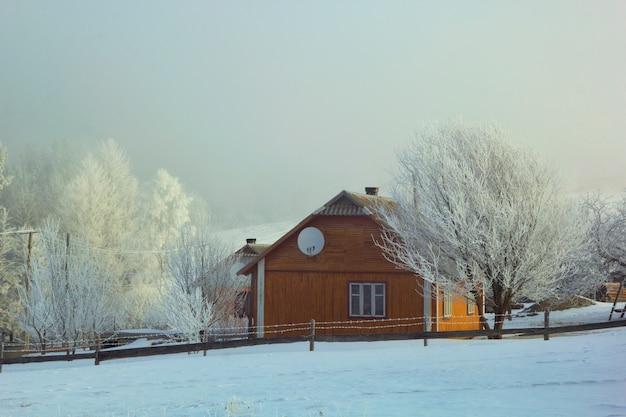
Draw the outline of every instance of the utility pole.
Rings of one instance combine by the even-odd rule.
[[[33,243],[33,235],[34,231],[28,231],[27,257],[26,264],[27,266],[26,271],[25,282],[25,286],[26,294],[30,294],[30,280],[32,272],[31,260]],[[24,332],[23,337],[25,347],[29,350],[30,348],[30,335],[28,332]],[[28,316],[28,307],[26,307],[25,315]]]
[[[28,238],[27,253],[27,270],[25,286],[27,293],[31,292],[30,291],[30,277],[32,270],[31,263],[31,259],[33,243],[33,231],[30,231],[29,234]]]
[[[70,236],[69,231],[66,235],[66,248],[65,267],[65,271],[67,275],[68,267],[68,259],[70,255]]]

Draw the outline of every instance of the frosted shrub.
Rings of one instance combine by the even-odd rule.
[[[254,414],[251,404],[242,400],[236,396],[232,396],[227,403],[225,408],[227,416],[253,416]]]

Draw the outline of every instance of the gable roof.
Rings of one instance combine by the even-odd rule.
[[[302,228],[314,218],[318,216],[370,216],[377,223],[382,224],[374,214],[380,204],[386,207],[392,207],[397,204],[389,198],[376,195],[368,195],[349,192],[344,190],[337,195],[321,207],[305,218],[288,232],[275,242],[261,251],[256,258],[236,273],[240,275],[246,275],[251,273],[254,266],[269,253]]]

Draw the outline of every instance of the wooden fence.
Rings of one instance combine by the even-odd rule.
[[[0,342],[0,373],[4,364],[20,364],[37,362],[60,361],[69,361],[85,359],[93,359],[98,366],[103,361],[108,360],[180,353],[203,352],[210,350],[260,345],[292,343],[309,341],[309,350],[314,351],[315,342],[345,342],[407,340],[423,340],[426,347],[429,339],[459,339],[481,337],[495,338],[506,335],[517,336],[543,336],[545,340],[549,340],[550,335],[606,329],[626,326],[626,319],[606,322],[550,327],[548,314],[546,314],[544,327],[528,328],[515,328],[494,330],[449,331],[437,332],[418,332],[375,334],[315,335],[315,321],[311,320],[309,336],[292,336],[272,338],[249,338],[199,343],[182,343],[168,344],[146,347],[105,349],[72,354],[56,354],[33,356],[11,357],[4,357],[4,341]]]

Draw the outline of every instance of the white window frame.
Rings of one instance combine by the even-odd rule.
[[[475,303],[471,298],[467,298],[467,314],[471,316],[473,316],[475,313],[475,308],[476,304]]]
[[[451,318],[452,316],[452,310],[453,296],[451,292],[447,290],[444,290],[443,299],[443,317],[446,318]]]
[[[386,283],[380,282],[349,282],[349,317],[366,317],[379,318],[386,317]],[[369,293],[369,300],[366,298]]]

